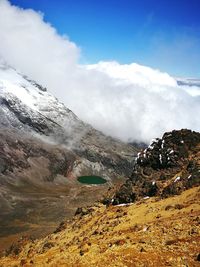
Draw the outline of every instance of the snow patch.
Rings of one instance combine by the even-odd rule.
[[[162,165],[162,156],[163,155],[159,154],[159,160]]]
[[[174,183],[178,182],[181,178],[180,177],[179,175],[177,178],[176,176],[176,180],[175,178]]]
[[[129,206],[133,204],[134,203],[121,203],[123,204],[114,205],[118,207]]]

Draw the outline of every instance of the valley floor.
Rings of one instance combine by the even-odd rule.
[[[28,241],[21,250],[13,250],[9,256],[0,259],[0,266],[4,267],[19,266],[55,266],[84,267],[88,266],[109,267],[116,267],[125,266],[129,267],[140,266],[172,266],[176,267],[183,266],[200,266],[200,187],[195,187],[186,191],[179,195],[165,199],[151,198],[129,205],[123,206],[111,206],[107,208],[103,205],[99,204],[90,208],[83,214],[76,215],[73,220],[61,224],[56,233],[49,235],[45,238],[33,241]]]

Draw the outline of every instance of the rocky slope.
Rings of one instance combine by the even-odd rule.
[[[185,129],[178,131],[174,131],[164,134],[162,138],[158,138],[152,141],[152,143],[145,149],[138,153],[138,154],[132,175],[120,188],[116,193],[110,192],[110,198],[105,199],[105,203],[111,203],[116,204],[133,202],[144,197],[146,198],[154,196],[166,197],[171,195],[178,194],[192,186],[199,185],[200,179],[200,133]]]
[[[84,266],[156,266],[172,266],[176,267],[189,266],[199,266],[200,258],[199,244],[200,240],[200,133],[184,130],[164,134],[162,138],[154,140],[149,147],[143,150],[138,154],[132,176],[119,189],[116,194],[116,187],[108,191],[110,195],[105,201],[107,205],[99,204],[77,209],[75,217],[67,221],[63,221],[54,233],[49,235],[42,239],[34,240],[22,239],[11,247],[0,260],[0,266]]]
[[[0,266],[4,267],[19,266],[49,266],[90,267],[95,266],[102,267],[107,266],[111,267],[158,266],[190,267],[199,266],[200,256],[199,246],[200,240],[200,187],[195,187],[185,191],[180,195],[161,200],[154,197],[150,199],[141,201],[135,204],[123,206],[113,206],[107,207],[102,205],[98,205],[91,208],[83,215],[77,215],[73,220],[62,223],[55,233],[47,236],[43,239],[33,241],[25,239],[22,239],[16,244],[11,247],[6,256],[0,259]]]
[[[79,120],[75,114],[61,103],[44,88],[40,85],[19,73],[14,69],[4,64],[0,64],[0,122],[1,128],[6,127],[20,130],[20,133],[28,133],[28,137],[31,134],[47,142],[62,145],[73,151],[78,155],[85,158],[91,162],[101,162],[104,167],[120,174],[130,174],[132,166],[131,162],[136,150],[135,148],[124,143],[107,136],[96,130],[89,125]]]
[[[123,182],[125,178],[131,174],[137,149],[105,135],[78,119],[76,115],[62,104],[43,87],[5,64],[0,64],[0,211],[1,215],[0,222],[0,250],[10,244],[22,234],[31,234],[35,236],[40,236],[55,229],[58,223],[65,218],[71,217],[79,206],[91,205],[96,200],[101,199],[110,186]],[[81,184],[77,181],[77,177],[83,175],[100,175],[108,181],[105,185],[91,186]]]

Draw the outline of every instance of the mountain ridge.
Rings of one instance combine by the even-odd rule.
[[[1,137],[0,146],[0,161],[1,165],[0,172],[0,199],[1,203],[0,208],[1,215],[0,226],[1,231],[0,242],[3,247],[5,235],[9,235],[15,239],[17,234],[27,233],[27,228],[32,235],[39,224],[44,230],[43,221],[47,223],[46,229],[52,232],[52,227],[56,228],[57,223],[61,220],[74,214],[77,207],[92,204],[95,200],[100,199],[107,189],[115,183],[122,183],[131,172],[138,149],[134,146],[129,145],[105,135],[82,121],[70,110],[61,103],[44,88],[9,66],[0,64],[0,133]],[[76,178],[83,175],[101,175],[108,182],[104,185],[92,186],[80,184]],[[46,206],[49,201],[49,207]]]

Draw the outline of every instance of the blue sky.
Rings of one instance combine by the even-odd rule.
[[[100,0],[59,0],[10,0],[11,3],[24,8],[31,8],[44,14],[44,19],[53,25],[60,34],[65,34],[81,48],[82,52],[81,63],[95,63],[101,60],[115,60],[121,63],[129,63],[134,62],[153,67],[177,76],[187,76],[200,77],[200,1],[198,0]]]

